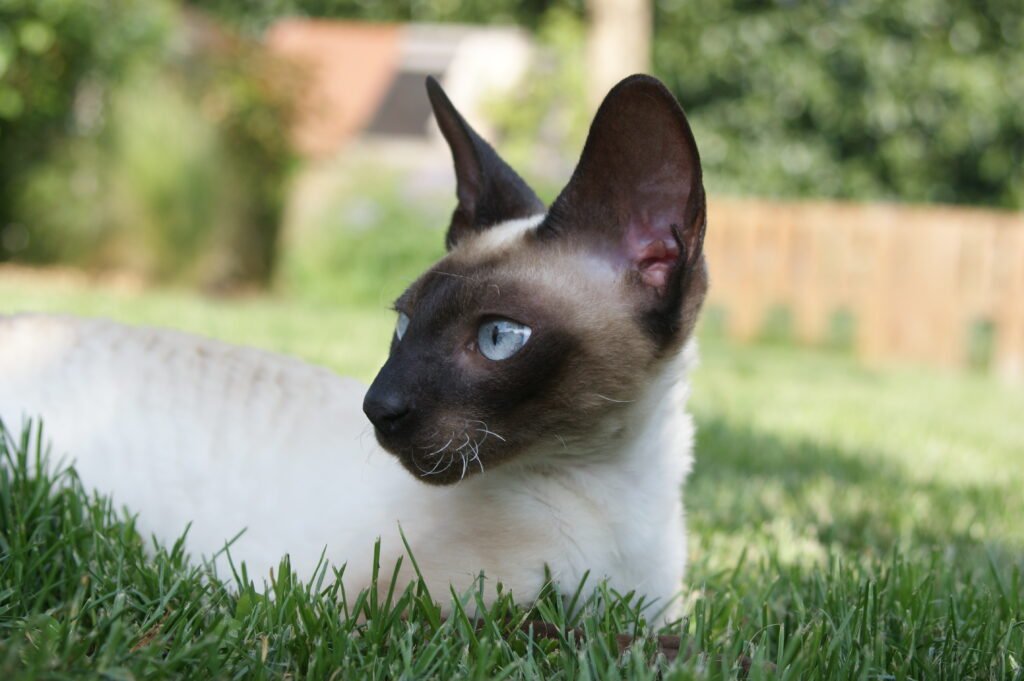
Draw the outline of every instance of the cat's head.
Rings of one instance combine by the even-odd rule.
[[[702,249],[705,227],[705,197],[697,148],[684,113],[670,92],[655,78],[639,75],[626,78],[611,90],[597,112],[577,168],[549,211],[521,178],[469,126],[433,79],[427,79],[428,96],[454,159],[458,201],[446,239],[448,254],[415,281],[395,302],[398,319],[389,357],[366,395],[364,409],[382,446],[397,456],[409,471],[426,482],[444,484],[520,456],[567,457],[594,436],[615,437],[605,426],[634,405],[691,334],[708,284]]]

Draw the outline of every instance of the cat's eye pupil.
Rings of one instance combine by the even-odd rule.
[[[479,327],[477,342],[477,348],[482,355],[488,359],[496,361],[507,359],[517,353],[527,342],[532,332],[530,327],[511,320],[498,318],[486,321]]]

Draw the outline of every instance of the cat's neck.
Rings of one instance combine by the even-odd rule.
[[[475,537],[471,545],[458,550],[474,552],[471,556],[456,555],[458,564],[481,565],[487,574],[496,575],[516,593],[536,593],[544,582],[544,573],[532,561],[546,563],[553,578],[569,590],[577,587],[587,574],[622,590],[638,589],[652,596],[661,606],[668,606],[681,588],[685,565],[685,537],[681,486],[692,464],[692,423],[684,408],[688,393],[688,374],[697,354],[692,343],[676,357],[670,360],[640,400],[623,406],[629,423],[614,435],[600,431],[587,441],[555,446],[527,461],[515,461],[475,476],[441,492],[447,499],[442,505],[432,494],[429,506],[416,520],[430,519],[422,529],[434,542],[441,536]],[[430,516],[443,507],[440,521]]]

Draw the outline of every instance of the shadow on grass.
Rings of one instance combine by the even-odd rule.
[[[733,554],[749,550],[787,562],[814,561],[835,553],[851,559],[876,558],[898,551],[925,554],[939,552],[963,567],[985,567],[991,558],[999,566],[1024,565],[1024,534],[1018,520],[1024,516],[1023,494],[1008,483],[954,485],[944,481],[909,475],[905,467],[879,451],[850,451],[828,443],[797,439],[791,440],[731,424],[722,418],[698,419],[695,471],[686,490],[685,503],[698,551],[721,552],[731,544]],[[736,555],[720,557],[726,561]]]

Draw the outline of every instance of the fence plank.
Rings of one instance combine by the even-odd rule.
[[[969,360],[973,326],[992,324],[992,366],[999,374],[1024,378],[1024,214],[955,207],[935,207],[814,201],[794,202],[715,198],[709,202],[709,225],[706,249],[713,278],[709,302],[725,310],[729,334],[744,341],[758,335],[776,306],[789,308],[795,338],[808,344],[829,341],[833,317],[840,312],[851,312],[855,322],[854,349],[859,356],[870,362],[906,360],[944,366],[964,366]]]
[[[1024,380],[1024,230],[1017,226],[1002,225],[999,230],[997,262],[999,302],[996,306],[994,364],[996,371],[1007,378]]]

